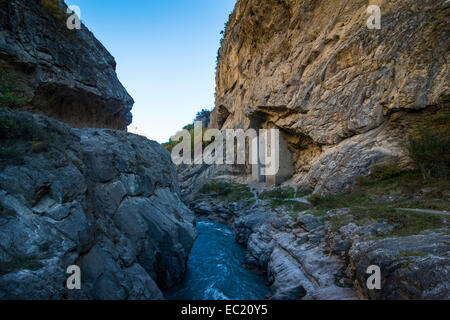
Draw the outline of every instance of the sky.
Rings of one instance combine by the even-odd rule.
[[[213,109],[214,103],[216,58],[222,29],[237,0],[93,0],[66,0],[66,5],[78,5],[81,10],[81,20],[116,59],[118,77],[134,100],[132,127],[161,143],[165,142],[181,128],[192,121],[196,113],[202,109]]]

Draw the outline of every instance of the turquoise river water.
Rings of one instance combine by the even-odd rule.
[[[246,269],[241,266],[245,256],[245,249],[236,243],[234,236],[230,229],[224,225],[211,222],[198,222],[197,227],[198,237],[192,249],[188,262],[188,268],[184,282],[178,286],[170,290],[165,292],[165,297],[170,300],[263,300],[269,290],[265,285],[265,277],[254,273]]]

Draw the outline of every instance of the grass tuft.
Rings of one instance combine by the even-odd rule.
[[[278,188],[271,190],[267,190],[261,193],[260,195],[260,199],[266,200],[273,199],[291,199],[295,198],[295,192],[294,188],[290,187],[286,187],[288,188]]]
[[[250,189],[247,185],[239,184],[234,184],[226,182],[220,182],[212,181],[211,183],[203,185],[199,191],[202,194],[216,194],[221,199],[227,202],[237,202],[251,199],[255,196],[250,190]]]
[[[372,167],[371,172],[371,176],[376,180],[385,180],[400,175],[401,171],[401,169],[398,165],[397,163],[382,163],[376,165]]]
[[[400,252],[397,256],[398,259],[405,257],[424,257],[428,255],[428,254],[424,252],[418,251],[412,250],[414,251],[404,251]]]

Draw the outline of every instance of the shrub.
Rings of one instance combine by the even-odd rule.
[[[207,122],[209,122],[211,111],[210,111],[206,109],[202,109],[201,111],[197,113],[195,118],[194,121],[201,121],[208,120]]]
[[[442,95],[440,98],[440,102],[446,104],[444,103],[449,103],[450,101],[450,95]]]
[[[308,201],[314,206],[318,206],[323,200],[323,197],[319,194],[313,194],[313,195],[309,197]]]
[[[201,121],[205,124],[208,125],[210,117],[211,111],[210,111],[206,109],[202,109],[201,111],[197,113],[195,118],[194,121]],[[189,131],[191,135],[191,148],[192,156],[193,158],[193,153],[195,142],[195,138],[193,132],[194,128],[194,124],[189,124],[185,126],[181,129]],[[173,141],[171,137],[168,142],[162,144],[162,146],[168,150],[170,152],[172,152],[173,148],[177,145],[182,142],[182,138],[181,137],[179,141]],[[212,141],[207,142],[203,140],[203,148],[204,148],[209,145]],[[207,129],[203,126],[202,136],[203,136]]]
[[[375,165],[374,165],[371,170],[371,176],[376,179],[379,180],[385,180],[399,175],[402,171],[400,167],[399,167],[397,163],[383,163]]]
[[[184,222],[184,220],[179,211],[175,208],[173,208],[173,212],[176,218],[179,222]]]
[[[191,136],[191,156],[193,160],[196,140],[194,139],[196,138],[193,131],[193,125],[189,125],[184,127],[184,129],[189,131]],[[169,142],[165,143],[161,145],[166,148],[169,152],[172,152],[173,148],[180,143],[184,141],[182,137],[180,137],[179,141],[173,141],[170,137]],[[212,141],[202,141],[202,147],[203,149],[213,142],[214,140],[213,138]],[[203,137],[207,129],[203,128],[202,133],[202,137]]]
[[[34,122],[30,121],[26,121],[21,124],[21,128],[20,129],[17,133],[18,136],[28,140],[31,141],[39,141],[48,139],[52,137],[52,135],[51,134],[47,134],[43,129]]]
[[[13,80],[10,75],[6,72],[0,69],[0,106],[6,107],[8,108],[25,104],[30,102],[30,99],[25,98],[17,96],[16,91],[16,86]]]
[[[294,188],[290,187],[286,187],[288,188],[279,188],[271,190],[267,190],[261,193],[260,198],[261,199],[291,199],[295,197],[295,192]]]
[[[47,142],[39,141],[32,141],[31,144],[31,150],[36,153],[38,153],[45,152],[49,150],[49,145]]]
[[[211,183],[203,185],[201,189],[200,188],[200,193],[205,194],[209,194],[216,193],[219,195],[227,195],[233,191],[232,186],[230,183],[212,181]]]
[[[359,176],[357,177],[356,177],[355,181],[357,186],[368,186],[370,185],[372,181],[367,177],[363,176]]]
[[[40,0],[40,3],[43,8],[48,12],[54,16],[56,20],[60,21],[58,22],[63,22],[65,17],[65,13],[63,9],[59,6],[59,0]]]
[[[211,194],[215,193],[223,200],[229,202],[237,202],[253,198],[254,196],[247,185],[236,184],[232,184],[227,182],[220,182],[212,181],[211,183],[203,185],[199,191],[202,194]]]
[[[176,142],[172,140],[172,137],[171,139],[170,137],[169,142],[165,143],[162,144],[163,147],[170,152],[172,152],[173,148],[179,143],[180,143],[180,141]]]
[[[323,195],[315,194],[311,196],[308,200],[316,209],[323,210],[327,210],[341,208],[346,208],[358,206],[364,206],[370,204],[371,200],[365,192],[360,192],[349,192],[337,194],[327,194]]]
[[[437,178],[447,179],[449,177],[450,165],[450,113],[438,114],[431,118],[431,122],[433,122],[433,126],[430,125],[426,126],[421,125],[416,128],[412,134],[410,134],[408,141],[408,149],[416,167],[420,170],[424,179]]]

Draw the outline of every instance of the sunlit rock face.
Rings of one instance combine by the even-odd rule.
[[[80,30],[68,30],[66,22],[70,15],[65,14],[67,7],[63,1],[51,0],[0,0],[0,68],[11,76],[22,95],[31,101],[25,108],[30,111],[43,114],[65,122],[74,127],[86,127],[107,128],[125,130],[132,120],[131,111],[134,102],[117,78],[115,60],[103,46],[83,24]]]
[[[279,127],[288,141],[295,168],[294,182],[313,188],[317,192],[336,192],[344,190],[357,176],[366,173],[373,163],[386,160],[406,160],[403,142],[416,116],[432,110],[439,102],[441,97],[449,94],[449,40],[448,17],[450,10],[448,2],[431,0],[377,1],[371,2],[381,8],[381,30],[369,30],[366,23],[369,17],[367,1],[301,0],[265,1],[239,0],[229,19],[218,60],[216,83],[216,107],[211,117],[211,127],[222,128]]]

